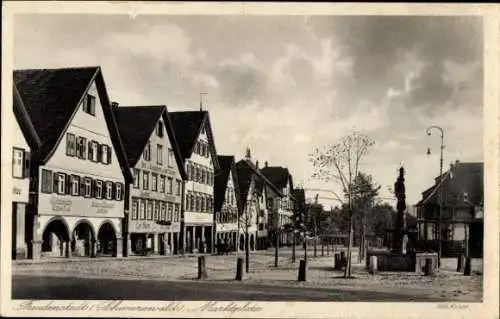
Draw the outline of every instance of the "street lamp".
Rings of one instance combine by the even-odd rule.
[[[444,132],[442,128],[438,126],[431,126],[427,128],[427,135],[431,137],[431,132],[433,129],[437,130],[441,133],[440,160],[440,166],[439,185],[438,202],[439,206],[438,227],[438,268],[441,264],[442,250],[442,208],[443,188],[442,182],[443,178],[443,161],[444,139]],[[430,148],[428,148],[427,155],[430,155]]]

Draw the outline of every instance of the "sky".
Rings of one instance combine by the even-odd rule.
[[[110,99],[124,105],[167,105],[169,111],[199,110],[201,92],[208,93],[203,99],[203,108],[209,111],[218,154],[243,158],[247,147],[251,149],[252,158],[262,166],[266,160],[270,166],[285,166],[292,172],[295,186],[306,187],[306,197],[313,197],[317,188],[338,192],[339,185],[312,180],[312,167],[308,156],[314,148],[334,144],[354,130],[363,130],[375,143],[361,163],[361,171],[372,176],[375,183],[381,186],[381,198],[389,200],[395,196],[389,191],[397,177],[397,171],[402,162],[406,169],[407,204],[415,204],[439,173],[439,154],[440,138],[436,131],[429,137],[426,133],[427,126],[438,125],[444,129],[444,170],[448,169],[451,162],[483,162],[483,29],[481,17],[342,16],[245,16],[241,15],[207,16],[196,15],[174,16],[165,15],[145,16],[83,14],[17,15],[14,24],[14,68],[50,68],[101,65]],[[320,191],[320,201],[328,206],[337,204],[324,197],[333,197],[326,191]],[[426,155],[429,146],[432,154]]]

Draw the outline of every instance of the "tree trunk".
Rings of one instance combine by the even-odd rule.
[[[344,278],[349,278],[351,275],[351,257],[353,242],[353,217],[351,212],[350,220],[349,235],[348,242],[347,261],[347,265],[345,269],[344,276]]]

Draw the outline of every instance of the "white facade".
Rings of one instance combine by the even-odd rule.
[[[239,242],[240,250],[245,249],[242,243],[246,236],[248,231],[248,237],[250,250],[255,250],[257,242],[257,215],[259,211],[259,199],[256,195],[255,188],[255,179],[252,177],[251,181],[246,198],[246,202],[242,213],[239,218],[240,244]]]
[[[11,136],[13,142],[12,155],[12,201],[20,203],[28,203],[29,197],[29,185],[30,181],[28,167],[29,169],[30,153],[30,148],[25,138],[17,121],[15,120],[14,129]]]
[[[125,181],[110,135],[95,83],[92,83],[83,101],[78,107],[74,116],[59,140],[53,153],[45,164],[39,167],[38,200],[38,219],[34,231],[34,238],[43,240],[42,254],[55,256],[76,254],[92,256],[101,251],[105,253],[114,249],[113,255],[121,255],[122,220],[124,213]],[[57,225],[48,225],[55,220]],[[100,235],[104,236],[105,240],[100,240]],[[108,242],[113,237],[113,243]]]
[[[130,209],[128,229],[129,234],[127,246],[130,252],[138,253],[145,248],[144,245],[149,237],[151,240],[153,253],[159,253],[164,255],[176,253],[179,245],[183,181],[175,158],[173,146],[168,136],[163,117],[157,124],[149,139],[149,141],[132,171],[134,182],[130,187]]]

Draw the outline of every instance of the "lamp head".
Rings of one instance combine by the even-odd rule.
[[[427,150],[427,156],[431,155],[431,151],[429,147]]]

